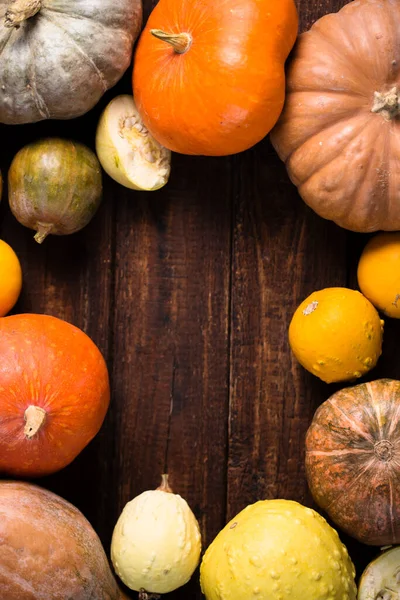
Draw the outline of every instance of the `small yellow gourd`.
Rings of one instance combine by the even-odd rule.
[[[111,557],[116,573],[128,588],[141,593],[140,598],[144,600],[156,597],[152,594],[164,594],[173,591],[187,583],[198,565],[201,551],[201,536],[198,522],[186,501],[179,494],[174,494],[168,484],[168,476],[163,474],[161,486],[155,490],[146,491],[127,503],[120,516],[114,529],[111,546]]]

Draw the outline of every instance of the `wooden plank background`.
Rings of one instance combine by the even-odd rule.
[[[83,328],[99,346],[108,361],[112,384],[112,405],[100,434],[68,469],[38,482],[73,502],[90,519],[108,553],[112,530],[125,503],[144,490],[157,487],[162,471],[168,470],[173,488],[188,500],[200,522],[205,548],[233,514],[258,499],[282,497],[313,506],[304,475],[304,436],[317,406],[335,391],[301,369],[291,355],[286,332],[295,307],[313,290],[342,284],[356,287],[355,266],[367,237],[348,233],[318,217],[302,203],[267,138],[251,151],[229,158],[197,158],[174,155],[171,182],[162,190],[152,194],[130,192],[104,176],[105,192],[103,205],[91,224],[81,233],[66,238],[50,238],[40,247],[33,240],[32,233],[18,224],[9,212],[5,190],[0,210],[0,236],[14,247],[22,261],[25,287],[14,312],[50,313]],[[48,135],[76,138],[94,149],[94,134],[100,111],[117,93],[130,93],[130,71],[84,119],[1,128],[0,166],[4,175],[17,149],[35,138]],[[370,377],[386,376],[400,379],[400,368],[395,350],[400,331],[399,323],[391,323],[386,332],[384,356]],[[346,0],[298,0],[302,31],[318,18],[343,6]],[[359,572],[375,553],[342,535]],[[173,599],[201,599],[197,572],[188,586],[167,597]],[[156,2],[145,0],[145,19]]]

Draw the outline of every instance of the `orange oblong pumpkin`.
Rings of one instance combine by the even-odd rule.
[[[298,14],[293,0],[180,0],[160,0],[151,14],[139,40],[134,60],[133,81],[134,97],[145,126],[159,143],[173,151],[184,154],[221,156],[234,154],[250,148],[267,135],[277,121],[283,107],[285,94],[285,81],[284,64],[296,39],[298,28]]]
[[[83,331],[61,319],[45,315],[25,314],[11,316],[0,319],[0,472],[16,476],[37,477],[53,473],[68,465],[97,434],[103,422],[109,405],[110,395],[108,372],[104,358],[95,344]]]

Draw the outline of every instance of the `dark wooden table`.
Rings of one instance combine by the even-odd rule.
[[[24,290],[14,312],[36,312],[59,316],[82,328],[97,343],[107,359],[112,382],[112,405],[100,434],[70,466],[54,476],[38,481],[75,504],[91,520],[108,554],[112,530],[125,503],[144,490],[158,487],[161,473],[168,470],[173,489],[187,499],[200,521],[205,548],[233,514],[259,499],[283,497],[313,506],[304,473],[304,437],[316,407],[338,388],[322,383],[299,367],[288,348],[287,329],[296,306],[312,291],[330,286],[356,286],[355,268],[367,236],[351,234],[316,216],[301,200],[267,139],[252,150],[232,158],[197,158],[174,155],[171,182],[161,191],[151,194],[131,192],[105,177],[105,198],[99,213],[84,231],[69,237],[47,239],[42,247],[35,243],[31,232],[18,224],[8,210],[6,189],[0,209],[0,234],[19,254],[24,272]],[[95,128],[101,110],[117,93],[131,93],[130,71],[88,116],[69,122],[49,122],[28,126],[2,127],[0,165],[4,175],[17,149],[39,136],[55,135],[79,139],[93,148]],[[400,332],[399,323],[392,321],[386,327],[384,355],[369,379],[385,376],[400,378],[396,347]],[[298,0],[302,31],[318,18],[343,6],[346,0]],[[359,573],[377,550],[361,546],[343,535]],[[167,598],[201,598],[197,572],[190,584]],[[145,1],[145,18],[155,2]]]

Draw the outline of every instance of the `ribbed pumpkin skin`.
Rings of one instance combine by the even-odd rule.
[[[6,600],[119,600],[125,597],[120,592],[110,569],[105,552],[97,535],[90,524],[78,509],[60,497],[40,487],[22,482],[0,481],[0,581],[1,597]]]
[[[134,97],[144,123],[155,138],[164,146],[175,152],[192,155],[229,155],[248,149],[266,136],[276,122],[283,107],[285,91],[284,64],[297,36],[298,20],[295,4],[293,0],[169,0],[160,0],[153,11],[139,39],[135,56],[133,78]],[[179,54],[167,43],[152,36],[151,29],[158,29],[168,33],[188,33],[192,38],[192,46],[183,54]]]
[[[397,25],[400,20],[400,3],[396,0],[358,0],[349,3],[337,13],[324,16],[307,32],[299,36],[288,71],[285,107],[276,127],[271,134],[271,140],[280,157],[285,163],[291,179],[297,187],[302,198],[317,214],[349,230],[360,232],[400,230],[400,116],[388,122],[381,113],[371,112],[375,102],[375,92],[386,93],[395,87],[400,93],[400,29]]]
[[[0,0],[0,123],[17,124],[36,122],[45,119],[70,119],[84,114],[94,106],[108,89],[115,85],[130,65],[134,41],[139,33],[142,21],[142,0],[42,0],[39,12],[22,23],[19,28],[5,27],[6,12],[12,3],[10,0]]]
[[[315,501],[342,530],[365,544],[374,545],[398,544],[400,540],[400,382],[388,378],[348,388],[336,393],[318,408],[306,437],[306,470],[308,482]]]
[[[38,477],[57,471],[69,464],[95,436],[103,423],[110,401],[109,379],[106,364],[98,348],[83,331],[64,321],[51,316],[27,314],[10,316],[0,319],[0,472],[22,477]],[[29,440],[25,434],[25,412],[30,405],[38,407],[46,411],[46,420],[36,435]]]

